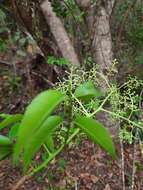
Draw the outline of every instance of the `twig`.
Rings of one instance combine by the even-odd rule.
[[[121,153],[121,168],[122,182],[122,189],[125,190],[125,165],[124,154],[124,150],[123,141],[120,137],[120,141]]]
[[[49,86],[54,87],[55,85],[45,77],[40,74],[41,73],[37,73],[33,71],[31,73],[35,75],[36,76],[37,76],[47,83]]]
[[[133,149],[133,157],[132,170],[132,179],[131,190],[134,190],[135,182],[135,178],[136,168],[135,164],[136,160],[136,150],[137,146],[136,148],[138,136],[138,129],[135,130],[137,130],[135,135],[135,139]]]
[[[98,110],[95,110],[91,115],[90,113],[90,117],[94,116],[97,112],[99,112],[107,101],[113,93],[115,91],[111,91],[109,94],[104,100],[101,104],[97,109]]]
[[[11,190],[19,190],[19,188],[26,180],[31,178],[31,176],[27,175],[24,176],[13,186]]]
[[[142,129],[142,126],[135,122],[119,114],[105,109],[101,108],[101,110],[99,110],[110,114],[111,115],[124,120],[125,121],[126,121],[134,126],[138,127],[138,128]]]
[[[124,150],[123,139],[120,137],[119,136],[120,142],[121,156],[121,171],[122,185],[122,190],[125,190],[125,163],[124,154]],[[119,121],[118,126],[119,131],[121,128],[121,121]]]
[[[139,108],[142,112],[142,98],[143,94],[143,90],[142,88],[139,98]]]
[[[12,66],[9,62],[2,60],[0,60],[0,64],[3,64],[8,66]]]
[[[90,117],[90,115],[84,107],[83,105],[77,97],[76,99],[76,97],[73,93],[72,95],[73,97],[81,107],[83,111],[87,117]]]
[[[75,183],[75,190],[78,190],[78,184],[76,180]]]

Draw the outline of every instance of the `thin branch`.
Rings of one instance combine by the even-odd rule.
[[[120,138],[120,142],[121,154],[121,168],[122,182],[122,189],[125,190],[125,165],[124,152],[123,140]]]
[[[143,127],[135,122],[121,115],[108,110],[102,108],[99,110],[107,113],[108,113],[113,116],[118,117],[116,118],[123,119],[125,121],[126,121],[134,126],[138,127],[138,128],[142,129]]]
[[[136,167],[135,163],[136,161],[136,151],[137,147],[138,135],[138,129],[135,130],[137,130],[135,134],[135,137],[133,149],[133,157],[132,170],[132,179],[131,190],[134,190],[135,183],[135,179]]]
[[[49,80],[41,74],[39,73],[37,73],[33,71],[31,73],[36,76],[37,76],[47,83],[49,86],[54,87],[55,85]]]

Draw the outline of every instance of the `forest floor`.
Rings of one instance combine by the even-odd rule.
[[[119,141],[118,137],[113,134],[117,152],[117,158],[115,161],[96,145],[89,141],[85,138],[81,138],[79,142],[74,143],[63,152],[43,171],[37,174],[33,177],[27,180],[22,185],[18,186],[18,190],[123,190],[122,179],[122,165],[120,141]],[[52,86],[55,81],[55,76],[59,74],[54,71],[51,76],[51,68],[47,65],[43,64],[39,59],[31,62],[27,61],[26,63],[19,59],[11,65],[10,60],[6,55],[0,55],[0,60],[5,60],[4,62],[0,62],[0,112],[11,113],[23,112],[25,107],[37,93]],[[13,168],[11,158],[9,158],[0,162],[0,190],[12,190],[16,183],[22,179],[22,172],[20,168]],[[125,178],[126,190],[131,189],[132,176],[133,150],[133,145],[122,144],[124,145],[125,172],[124,170]],[[143,163],[139,145],[137,147],[135,155],[136,157],[135,167],[136,165],[135,180],[135,190],[143,190]],[[41,155],[37,155],[36,159],[40,159]]]

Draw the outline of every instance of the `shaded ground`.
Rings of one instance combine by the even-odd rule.
[[[118,157],[116,161],[112,161],[111,157],[110,157],[97,146],[85,139],[84,138],[82,142],[73,144],[70,148],[68,148],[57,158],[52,162],[48,168],[31,179],[25,181],[23,185],[19,186],[18,190],[61,190],[59,189],[68,190],[123,190],[122,184],[121,165],[120,144],[117,137],[113,137],[116,139],[116,145],[118,153]],[[48,88],[56,81],[51,77],[59,74],[54,72],[48,65],[44,64],[41,60],[37,60],[23,64],[20,59],[13,65],[8,65],[4,63],[0,63],[0,112],[13,113],[23,111],[25,107],[28,103],[38,92]],[[0,163],[0,190],[11,190],[14,185],[22,178],[22,171],[18,168],[13,168],[11,160],[10,158]],[[132,154],[133,150],[133,146],[125,145],[125,150],[124,154],[125,158],[125,168],[126,190],[130,189],[131,184],[132,164],[133,158]],[[143,163],[141,160],[142,157],[138,146],[136,153],[136,163],[135,186],[135,190],[143,190]],[[15,72],[15,75],[12,74]]]
[[[25,181],[23,185],[19,186],[18,190],[48,190],[52,189],[57,190],[63,189],[64,190],[77,190],[75,189],[84,190],[122,190],[121,173],[121,161],[119,157],[116,161],[112,161],[112,159],[104,153],[101,149],[85,139],[80,145],[74,147],[69,149],[61,154],[57,159],[52,162],[48,168],[31,179]],[[20,180],[22,176],[19,168],[12,168],[12,164],[10,159],[0,162],[0,190],[9,190]],[[131,182],[132,160],[132,152],[131,154],[132,147],[126,147],[125,152],[125,163],[126,169],[125,173],[126,179],[126,190],[130,189]],[[137,170],[135,180],[135,190],[142,190],[143,184],[143,164],[140,160],[140,153],[138,150],[136,154],[138,162],[136,162]]]

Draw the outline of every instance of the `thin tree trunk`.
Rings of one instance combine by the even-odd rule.
[[[61,21],[56,15],[52,8],[51,3],[49,0],[45,0],[41,5],[41,7],[43,14],[44,15],[48,25],[49,25],[52,33],[62,54],[64,58],[66,58],[71,64],[75,65],[79,65],[79,62],[78,57],[71,42],[65,29],[64,26]]]
[[[109,15],[106,10],[105,7],[101,6],[100,6],[98,11],[98,15],[96,16],[96,20],[94,28],[95,32],[94,31],[93,44],[92,42],[93,52],[94,53],[93,55],[94,61],[98,64],[100,72],[106,74],[106,71],[109,70],[110,67],[112,63],[113,59],[112,43],[110,27],[110,22]]]

